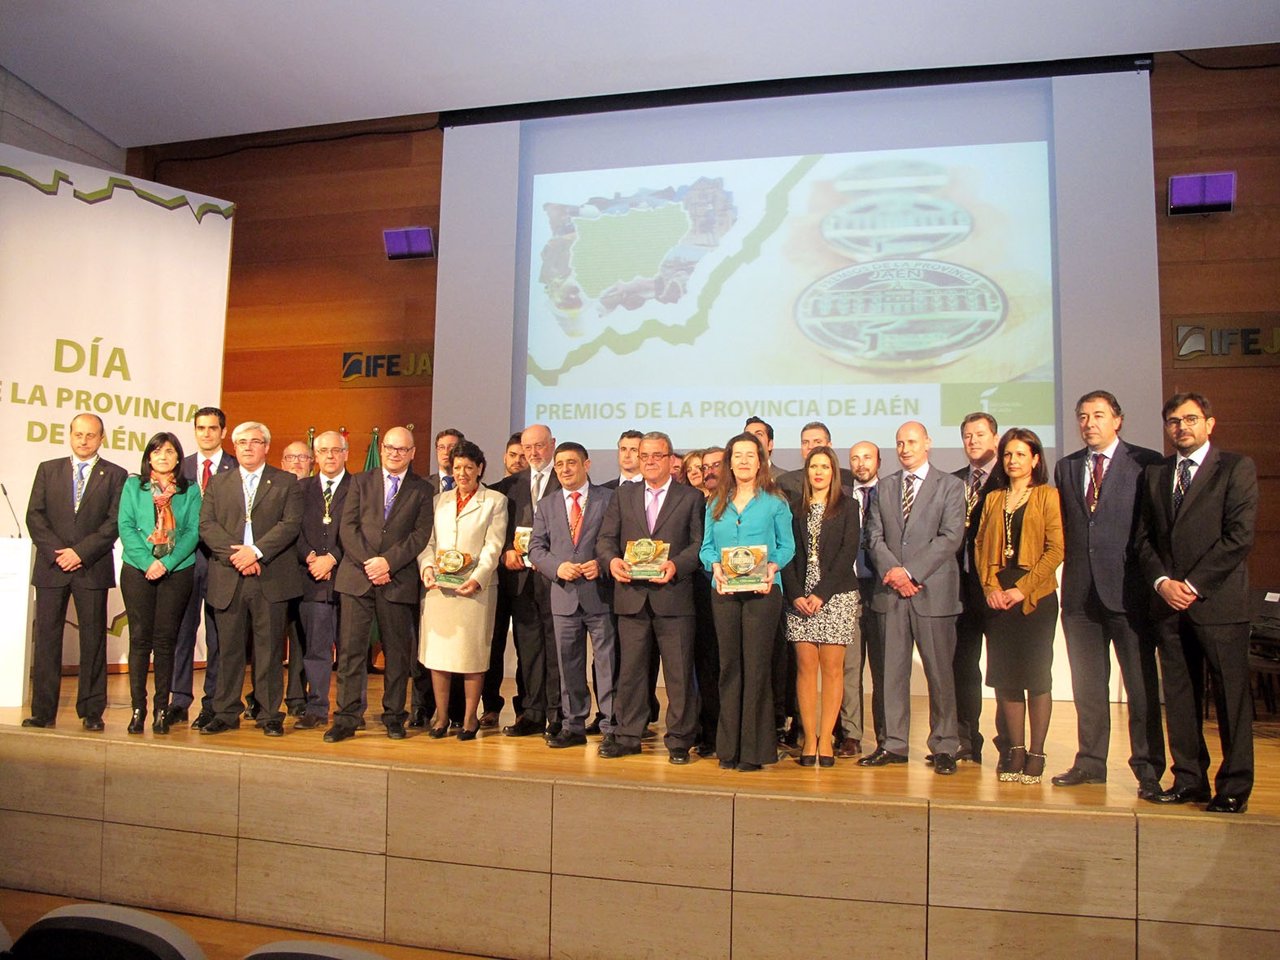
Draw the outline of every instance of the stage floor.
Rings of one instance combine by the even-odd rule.
[[[501,774],[661,787],[690,787],[797,796],[990,802],[1017,806],[1154,811],[1155,807],[1136,798],[1136,782],[1127,766],[1127,713],[1124,705],[1113,705],[1108,784],[1065,788],[1051,787],[1049,777],[1070,767],[1075,754],[1075,712],[1072,702],[1056,702],[1046,752],[1048,758],[1045,781],[1038,785],[1000,783],[995,776],[995,751],[987,750],[983,765],[960,763],[956,776],[939,777],[923,761],[928,718],[926,698],[913,698],[911,764],[873,769],[858,767],[854,759],[838,760],[834,768],[801,768],[785,753],[777,765],[754,774],[720,770],[715,761],[699,760],[682,767],[669,764],[661,739],[661,719],[656,726],[660,738],[645,742],[642,755],[609,760],[596,756],[597,737],[589,738],[587,747],[550,750],[539,737],[508,738],[497,729],[482,731],[475,742],[460,742],[453,736],[433,741],[422,731],[409,730],[406,741],[389,741],[375,718],[352,739],[339,744],[323,743],[323,730],[294,730],[294,719],[286,720],[284,738],[268,738],[248,720],[239,730],[208,737],[183,726],[163,737],[149,731],[138,737],[125,733],[130,714],[127,675],[109,676],[105,733],[84,732],[74,712],[76,678],[64,677],[56,733],[91,739],[121,740],[378,764],[408,764],[457,772]],[[1255,725],[1256,782],[1248,813],[1280,816],[1280,717],[1262,717]],[[1215,770],[1219,755],[1216,725],[1210,720],[1204,728]],[[17,727],[25,714],[16,708],[0,708],[0,726]],[[983,730],[988,739],[994,732],[994,700],[984,701]],[[514,681],[508,680],[503,691],[508,700],[500,723],[511,723]],[[370,703],[381,702],[381,676],[370,676]],[[202,683],[203,671],[196,671],[196,684]],[[1171,774],[1165,773],[1164,786],[1171,784]]]

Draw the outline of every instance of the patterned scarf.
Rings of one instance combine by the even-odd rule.
[[[173,473],[162,475],[152,471],[150,482],[156,517],[156,527],[146,541],[153,544],[152,552],[155,557],[160,558],[169,554],[173,548],[176,523],[170,501],[176,492],[176,481]]]

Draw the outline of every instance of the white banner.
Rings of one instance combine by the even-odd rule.
[[[42,461],[69,455],[67,427],[77,412],[96,412],[106,424],[101,456],[137,474],[147,439],[159,430],[171,431],[192,448],[192,415],[201,406],[219,404],[233,204],[170,187],[56,159],[0,144],[0,413],[0,432],[5,450],[0,476],[25,531],[25,511],[36,466]],[[108,663],[127,660],[127,628],[118,591],[112,591],[109,603]],[[0,536],[19,533],[8,509],[0,506]],[[74,625],[69,625],[63,662],[78,661]]]

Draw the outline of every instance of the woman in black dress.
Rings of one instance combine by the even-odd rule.
[[[976,540],[975,560],[987,602],[987,685],[994,687],[998,704],[997,728],[1005,747],[998,769],[1000,781],[1039,784],[1045,767],[1044,746],[1052,709],[1051,670],[1058,609],[1056,570],[1063,558],[1063,533],[1058,491],[1048,484],[1042,444],[1033,430],[1013,427],[1000,438],[997,466],[990,481]],[[1030,717],[1030,743],[1027,739],[1027,713]]]

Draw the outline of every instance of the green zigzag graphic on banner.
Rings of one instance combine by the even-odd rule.
[[[804,175],[822,158],[818,155],[801,158],[767,195],[765,213],[759,224],[747,236],[739,253],[723,261],[712,273],[698,300],[698,308],[686,324],[668,325],[654,319],[645,320],[638,328],[626,335],[608,329],[591,341],[573,349],[559,368],[552,370],[543,369],[530,358],[528,372],[545,386],[554,386],[561,376],[607,347],[620,356],[637,351],[650,339],[660,339],[672,345],[693,343],[697,337],[709,329],[708,310],[730,275],[743,265],[757,258],[764,240],[781,224],[786,215],[788,194]]]
[[[117,188],[130,191],[140,199],[171,211],[185,207],[191,210],[197,221],[201,222],[206,214],[213,213],[230,220],[234,214],[235,204],[229,204],[224,207],[207,201],[194,208],[184,194],[171,198],[165,198],[140,188],[126,178],[111,176],[103,188],[93,191],[82,191],[74,188],[74,184],[69,175],[55,168],[52,181],[46,184],[16,168],[0,165],[0,175],[26,184],[49,196],[56,195],[64,183],[73,187],[73,196],[82,202],[93,204],[112,199]]]

